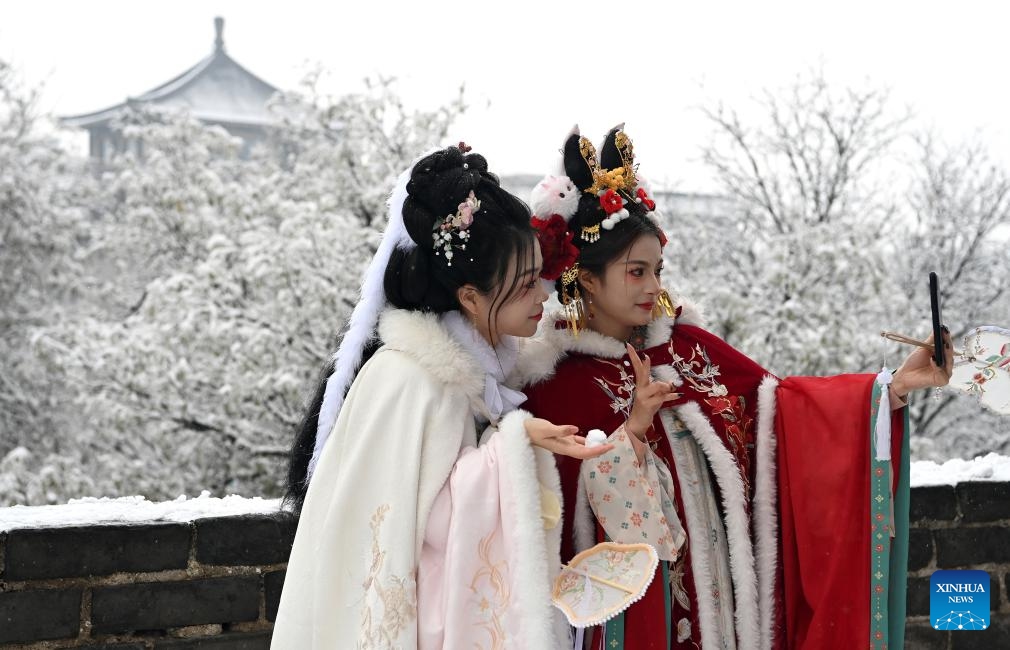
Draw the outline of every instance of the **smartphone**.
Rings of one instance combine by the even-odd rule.
[[[944,346],[942,317],[938,285],[938,275],[934,272],[930,272],[929,277],[929,287],[931,307],[934,351],[933,356],[935,363],[942,369],[945,364],[945,350]]]

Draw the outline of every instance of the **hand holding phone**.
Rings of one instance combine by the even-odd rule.
[[[933,334],[933,359],[938,367],[944,368],[945,364],[945,351],[942,318],[938,284],[938,275],[934,272],[930,272],[929,277],[929,286]]]

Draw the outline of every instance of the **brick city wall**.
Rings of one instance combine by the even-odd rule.
[[[1010,604],[1006,597],[1007,575],[1010,571],[1010,484],[999,482],[967,482],[954,486],[917,487],[912,490],[906,647],[925,650],[990,650],[1010,647]],[[978,569],[988,571],[990,579],[991,628],[978,632],[941,632],[931,629],[929,619],[930,597],[930,574],[938,569]]]
[[[0,534],[0,648],[35,648],[97,647],[124,650],[267,650],[296,523],[288,513],[207,518],[190,523],[159,523],[9,530]]]
[[[296,522],[288,513],[203,518],[191,523],[157,523],[0,531],[0,647],[23,649],[97,647],[124,650],[267,650]],[[1006,596],[1007,575],[1010,571],[1010,483],[972,482],[955,486],[923,487],[912,489],[908,608],[906,647],[927,650],[960,650],[1010,648],[1010,604]],[[929,625],[929,577],[935,569],[972,569],[987,570],[991,581],[992,626],[983,632],[938,632]]]

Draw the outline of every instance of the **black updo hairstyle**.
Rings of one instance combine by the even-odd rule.
[[[521,272],[534,266],[536,238],[530,223],[530,212],[525,203],[500,187],[499,179],[488,171],[487,161],[461,144],[427,155],[412,167],[402,214],[406,231],[417,246],[409,251],[394,249],[384,273],[384,288],[388,302],[396,308],[431,313],[442,313],[460,308],[456,291],[468,283],[493,300],[487,325],[492,331],[497,311],[520,291]],[[326,381],[335,369],[331,360],[322,370],[315,393],[299,427],[290,455],[285,503],[297,513],[302,509],[307,488],[307,469],[313,453]],[[471,190],[481,203],[468,230],[470,234],[465,250],[455,249],[451,265],[442,251],[437,256],[432,235],[447,216],[456,214],[460,203],[468,197]],[[362,354],[361,366],[374,354],[382,343],[374,338]],[[518,272],[507,282],[511,259],[516,259]]]
[[[635,196],[621,192],[629,216],[617,223],[609,230],[602,228],[601,223],[609,216],[601,205],[598,195],[585,192],[594,184],[594,169],[612,170],[621,167],[632,167],[625,170],[626,175],[633,170],[633,155],[630,140],[623,136],[622,126],[610,130],[605,137],[597,162],[595,148],[576,131],[567,138],[562,151],[565,173],[580,191],[580,198],[576,212],[569,221],[569,228],[575,235],[572,242],[579,250],[578,265],[583,269],[600,278],[604,276],[606,267],[623,255],[630,254],[630,249],[638,238],[644,235],[653,235],[661,241],[665,238],[661,229],[651,217],[644,204],[635,201]],[[580,237],[583,228],[601,227],[598,241],[590,242]],[[560,277],[554,287],[560,297],[563,293],[562,282]]]
[[[402,208],[405,228],[417,247],[410,251],[396,250],[387,267],[385,277],[385,292],[390,303],[398,308],[437,313],[458,309],[457,290],[468,283],[492,298],[493,305],[487,325],[491,331],[497,310],[519,290],[518,277],[505,287],[510,261],[515,258],[519,272],[533,268],[536,242],[535,232],[530,225],[530,211],[524,202],[501,188],[497,177],[488,171],[486,160],[478,154],[466,154],[458,147],[450,147],[427,156],[414,166],[407,186],[408,196]],[[451,266],[443,253],[436,254],[431,235],[447,216],[454,215],[472,190],[481,204],[468,229],[470,236],[466,243],[466,250],[455,249]]]

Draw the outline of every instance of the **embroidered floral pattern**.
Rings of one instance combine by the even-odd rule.
[[[691,627],[690,620],[686,618],[681,618],[677,624],[677,642],[682,643],[691,637]]]
[[[384,580],[380,578],[386,554],[381,548],[379,541],[379,534],[384,519],[390,508],[389,504],[384,504],[377,508],[370,521],[370,527],[372,531],[372,559],[370,569],[362,586],[365,592],[365,604],[362,608],[362,615],[358,648],[364,650],[389,647],[397,640],[401,632],[416,620],[416,589],[413,577],[386,576]],[[373,620],[373,608],[377,606],[381,606],[381,616],[378,621]]]
[[[989,389],[995,389],[998,384],[985,385],[995,381],[1000,375],[999,371],[1010,372],[1010,343],[1002,343],[1003,337],[999,334],[994,335],[988,330],[997,328],[983,327],[964,337],[964,353],[971,362],[970,367],[976,371],[967,380],[960,383],[966,391],[980,398],[986,395]],[[964,374],[955,370],[955,375],[963,378]]]
[[[704,400],[706,404],[712,408],[712,414],[721,416],[725,423],[726,440],[739,468],[744,486],[745,494],[751,494],[750,468],[751,456],[747,447],[747,439],[752,437],[753,419],[746,414],[746,399],[742,396],[728,396],[726,397],[715,397]]]
[[[714,396],[725,396],[728,392],[725,386],[716,379],[721,375],[719,365],[712,364],[706,351],[700,344],[696,344],[692,350],[690,359],[684,359],[674,350],[672,340],[669,346],[673,366],[689,385],[698,392]]]
[[[672,596],[679,605],[686,610],[691,611],[690,602],[688,592],[684,582],[685,578],[685,563],[686,553],[682,552],[675,562],[671,563],[670,567],[668,580]]]
[[[619,364],[598,359],[599,362],[618,369],[619,375],[619,382],[615,382],[599,377],[594,377],[594,380],[610,401],[610,405],[614,413],[622,413],[626,418],[630,417],[633,400],[635,385],[635,377]]]
[[[490,642],[487,650],[501,650],[505,647],[506,635],[503,622],[503,615],[509,605],[511,596],[508,581],[504,571],[507,564],[505,560],[495,563],[491,562],[492,542],[495,535],[495,531],[481,540],[478,546],[478,555],[483,565],[475,574],[469,586],[474,595],[474,602],[478,609],[478,620],[475,624],[487,632]],[[478,646],[482,650],[484,646]]]

